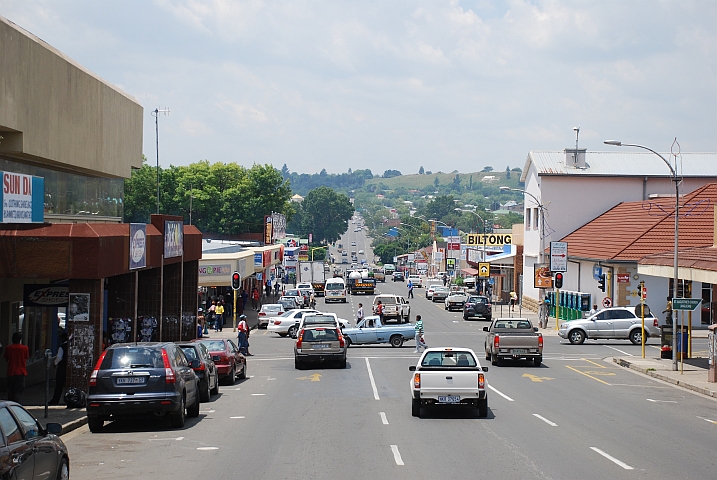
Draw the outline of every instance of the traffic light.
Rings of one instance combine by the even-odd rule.
[[[241,278],[239,273],[235,271],[232,275],[232,289],[236,291],[240,289],[241,287]]]
[[[555,280],[554,285],[556,289],[558,289],[562,288],[563,284],[563,273],[559,272],[555,274]]]
[[[606,288],[606,283],[605,285],[606,280],[606,276],[607,275],[603,274],[599,277],[598,281],[598,285],[599,289],[603,292],[605,292]]]

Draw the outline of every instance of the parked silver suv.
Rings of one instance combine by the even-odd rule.
[[[641,318],[635,315],[635,307],[628,306],[626,307],[613,307],[602,310],[587,318],[569,321],[564,321],[560,325],[558,335],[562,338],[568,339],[571,344],[582,344],[586,338],[595,339],[628,339],[634,344],[638,345],[642,343]],[[645,329],[646,339],[652,336],[659,337],[660,332],[657,318],[651,314],[645,317]]]

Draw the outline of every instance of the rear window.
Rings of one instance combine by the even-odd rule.
[[[474,357],[470,352],[464,351],[457,351],[453,352],[428,352],[424,357],[421,364],[422,367],[476,367],[477,363]]]
[[[200,342],[202,343],[207,347],[209,351],[224,351],[225,349],[225,345],[223,341],[219,340],[215,340],[213,341],[204,341]]]
[[[262,310],[266,312],[273,312],[282,311],[283,307],[280,305],[264,305],[263,307],[262,305]]]
[[[342,290],[345,288],[343,283],[336,282],[326,283],[326,290]]]
[[[497,329],[514,329],[531,330],[532,326],[529,321],[511,320],[506,320],[504,321],[496,321],[494,328]]]
[[[336,323],[335,317],[331,316],[326,316],[308,315],[304,317],[304,325],[321,324],[328,324],[332,325]]]
[[[470,297],[468,300],[469,303],[483,304],[486,303],[487,299],[486,297]]]
[[[379,299],[384,305],[389,304],[394,304],[398,303],[395,297],[383,297],[376,299],[374,305],[378,304]]]
[[[186,357],[190,362],[195,359],[199,359],[196,349],[193,347],[181,347],[181,348],[184,353]]]
[[[305,330],[303,335],[302,340],[308,342],[321,342],[338,341],[338,333],[336,329],[331,329],[316,328],[312,329]]]
[[[151,368],[164,368],[164,362],[160,348],[156,347],[152,347],[133,346],[131,347],[120,347],[107,350],[100,369],[142,368],[140,367]]]

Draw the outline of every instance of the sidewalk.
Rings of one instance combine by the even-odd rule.
[[[707,382],[708,372],[708,358],[699,358],[685,359],[683,372],[681,371],[682,367],[682,363],[678,361],[678,371],[672,371],[672,359],[630,357],[627,359],[623,357],[613,357],[613,361],[619,365],[652,377],[681,387],[701,394],[717,398],[717,383],[711,383]]]
[[[80,427],[87,423],[86,412],[85,408],[68,409],[65,405],[56,405],[48,407],[48,417],[45,418],[44,404],[45,400],[45,384],[43,383],[32,385],[26,388],[21,398],[21,403],[33,416],[39,420],[42,425],[49,423],[60,423],[62,426],[62,433],[63,435]],[[51,381],[48,400],[51,398],[54,391],[54,379]],[[6,399],[6,393],[2,396]]]

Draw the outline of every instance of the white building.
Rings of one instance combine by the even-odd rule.
[[[674,196],[674,189],[669,168],[657,155],[646,152],[622,150],[613,152],[590,152],[572,149],[563,151],[542,151],[529,153],[520,180],[524,182],[526,191],[536,197],[545,208],[545,248],[549,247],[550,241],[557,241],[621,202],[630,201],[643,201],[655,196]],[[523,286],[523,302],[525,307],[536,309],[540,291],[533,286],[534,264],[539,262],[541,222],[538,205],[530,195],[525,195]],[[685,153],[680,156],[678,172],[683,178],[680,190],[681,194],[690,192],[703,185],[717,181],[717,153]],[[572,279],[569,271],[565,276],[565,289],[577,290],[577,279]],[[608,242],[610,232],[605,231],[605,238]],[[669,160],[670,154],[662,154]]]

